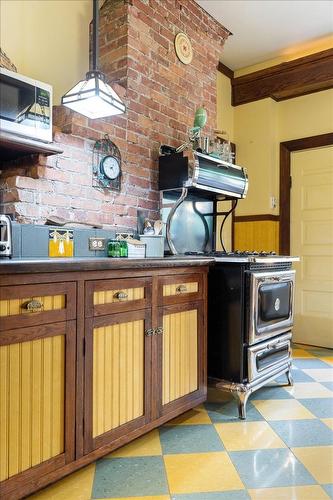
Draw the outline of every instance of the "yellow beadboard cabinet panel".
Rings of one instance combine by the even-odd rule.
[[[198,389],[198,357],[197,350],[198,344],[197,309],[171,314],[167,314],[163,316],[163,387],[162,404],[164,405]]]
[[[64,452],[64,423],[65,419],[64,408],[65,345],[65,335],[59,335],[51,337],[8,345],[0,346],[0,480],[4,480],[60,454]]]
[[[53,296],[34,296],[23,298],[18,299],[14,299],[0,300],[0,317],[5,317],[23,314],[31,314],[31,311],[30,311],[21,306],[33,300],[40,301],[43,305],[43,310],[46,311],[58,310],[65,309],[66,305],[66,295],[55,295]]]
[[[143,299],[145,295],[145,291],[144,287],[139,287],[135,288],[121,289],[116,289],[104,291],[95,291],[93,297],[93,301],[94,305],[100,305],[105,304],[116,303],[124,301],[131,301],[136,300]],[[123,293],[127,295],[126,299],[121,299],[117,298],[117,293]]]
[[[163,285],[163,297],[177,295],[183,293],[197,293],[198,291],[198,283],[196,282],[190,282],[182,283],[181,282],[167,285]],[[181,291],[181,290],[183,286],[183,291]]]
[[[144,319],[97,328],[93,329],[93,437],[103,434],[143,415],[144,411],[144,344],[145,340],[144,327]]]
[[[255,221],[235,221],[234,228],[234,248],[238,250],[255,250],[259,251],[262,250],[279,252],[279,222],[272,220],[257,220]]]

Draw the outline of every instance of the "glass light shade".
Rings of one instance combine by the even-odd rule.
[[[124,113],[126,111],[126,107],[117,94],[106,81],[106,78],[104,74],[98,71],[91,71],[86,74],[86,79],[79,82],[69,91],[62,97],[62,104],[89,118],[94,119],[116,115]]]

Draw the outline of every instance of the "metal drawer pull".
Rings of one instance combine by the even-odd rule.
[[[33,313],[36,312],[42,312],[44,309],[44,305],[39,301],[34,299],[32,300],[27,302],[21,305],[21,308]]]
[[[187,287],[184,285],[180,285],[176,288],[176,292],[180,293],[184,293],[187,292]]]
[[[120,300],[126,300],[128,298],[128,294],[122,291],[118,291],[120,292],[115,293],[113,297]]]
[[[157,327],[155,330],[155,335],[158,335],[163,334],[163,327]]]
[[[155,329],[149,328],[151,329],[147,329],[146,328],[145,333],[146,336],[150,336],[154,335]]]

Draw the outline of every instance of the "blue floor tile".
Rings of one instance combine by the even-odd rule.
[[[97,462],[92,495],[93,499],[116,497],[164,495],[168,493],[168,489],[165,472],[163,458],[158,456],[152,457],[143,457],[102,459]]]
[[[295,367],[292,371],[292,375],[294,382],[308,382],[306,381],[312,382],[315,380],[307,374],[302,371],[302,370]],[[275,382],[282,383],[286,383],[286,375],[282,375],[275,379]]]
[[[333,398],[312,398],[310,399],[303,399],[299,402],[303,405],[314,415],[319,418],[333,418]]]
[[[304,485],[317,484],[312,476],[300,462],[296,458],[294,454],[288,449],[266,449],[268,450],[244,451],[229,452],[229,455],[237,470],[246,488],[261,488],[278,487],[298,485]]]
[[[328,484],[324,485],[321,485],[322,487],[330,498],[333,499],[333,484]]]
[[[294,399],[293,396],[282,387],[274,386],[270,385],[272,386],[265,386],[258,390],[253,393],[250,397],[250,399],[256,400],[283,399]]]
[[[250,496],[248,494],[245,490],[238,490],[236,491],[213,492],[201,493],[182,494],[176,495],[172,495],[170,500],[250,500]]]
[[[333,444],[333,432],[323,423],[319,420],[315,419],[309,419],[305,420],[275,421],[268,422],[272,428],[287,445],[289,447],[323,446]]]
[[[236,422],[240,421],[238,415],[238,409],[237,404],[235,400],[232,400],[225,403],[205,403],[205,407],[211,420],[213,423],[226,422]],[[263,416],[258,412],[251,402],[247,402],[247,421],[255,421],[264,420]]]
[[[326,382],[321,382],[321,384],[330,390],[333,391],[333,379],[332,381]]]
[[[217,451],[223,451],[224,448],[220,438],[213,425],[180,425],[176,426],[166,426],[159,429],[162,451],[163,454],[192,453],[199,453]]]
[[[326,369],[331,367],[330,363],[325,363],[323,360],[311,358],[297,358],[293,360],[293,365],[301,369],[322,369],[320,368]]]

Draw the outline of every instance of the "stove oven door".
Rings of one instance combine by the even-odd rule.
[[[248,380],[251,382],[273,375],[275,370],[278,370],[289,363],[291,358],[291,332],[289,332],[271,340],[260,343],[248,348]]]
[[[252,345],[279,334],[290,330],[293,324],[294,307],[295,270],[283,271],[277,271],[275,272],[250,272],[250,297],[248,313],[248,344]]]

